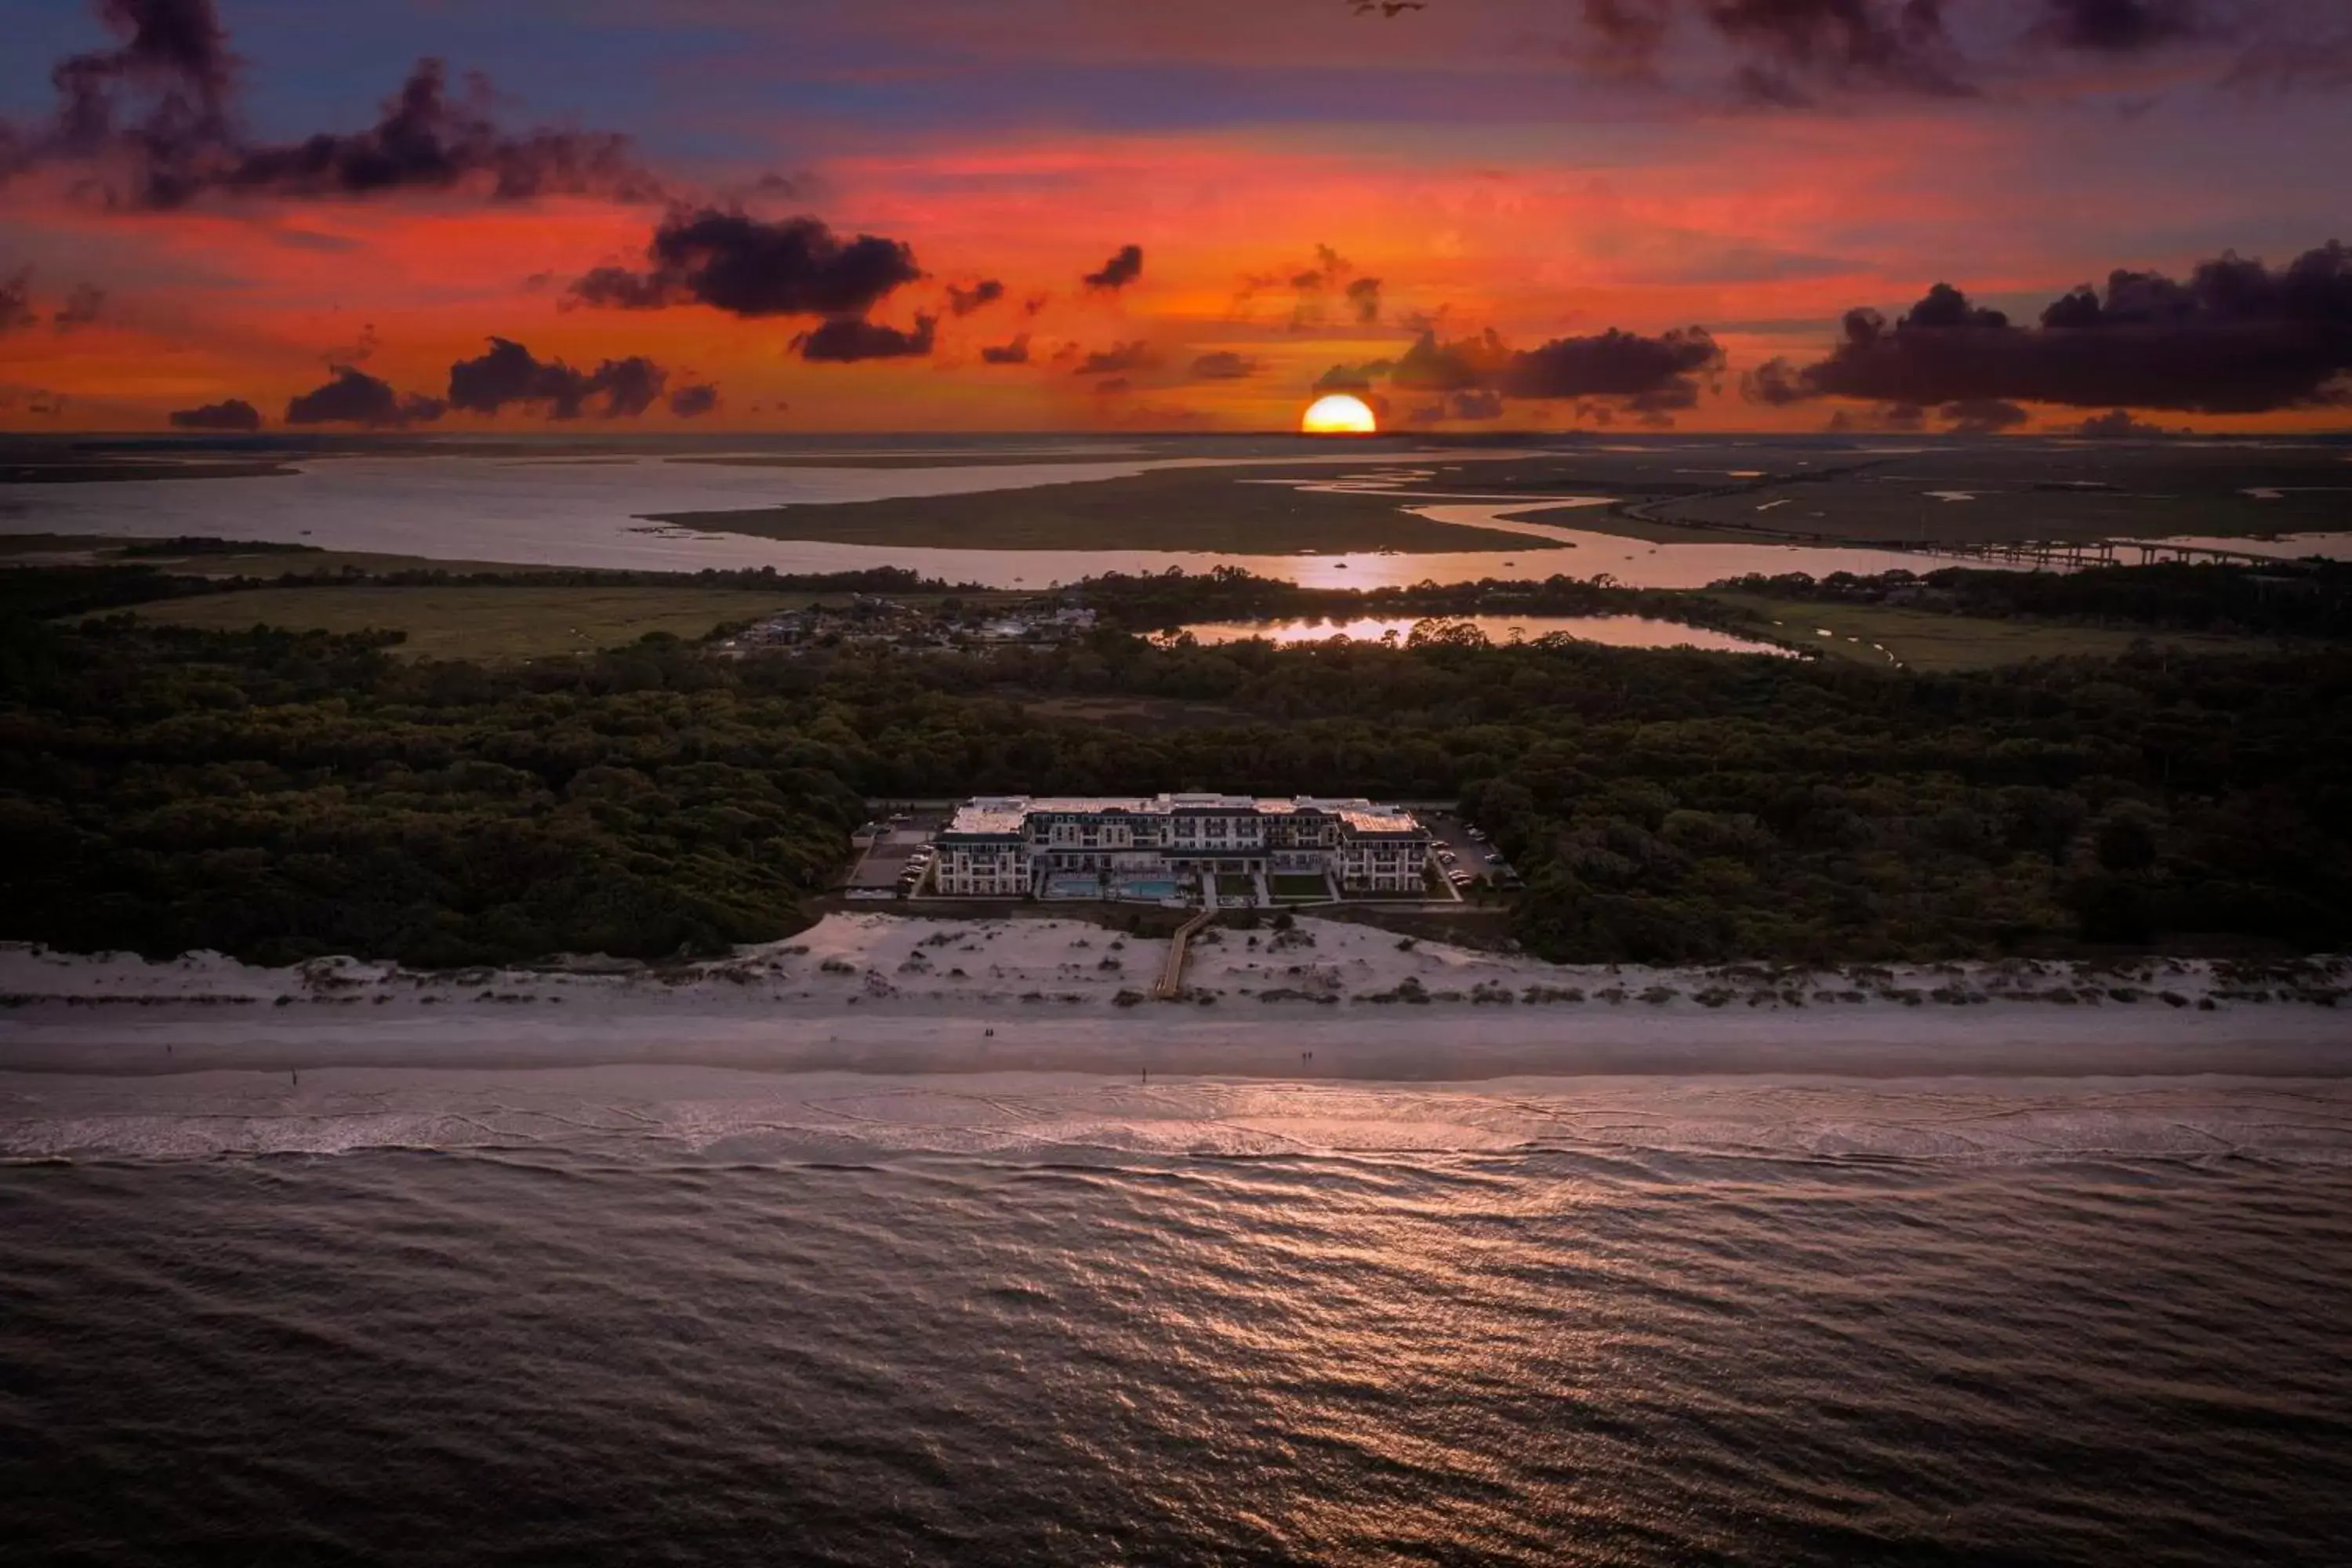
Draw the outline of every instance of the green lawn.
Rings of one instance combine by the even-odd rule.
[[[1276,873],[1269,876],[1268,880],[1273,896],[1277,899],[1326,899],[1331,895],[1328,880],[1321,875]]]

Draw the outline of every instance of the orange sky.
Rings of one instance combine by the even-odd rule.
[[[695,302],[640,312],[569,307],[568,283],[595,265],[640,266],[661,205],[579,194],[494,201],[479,182],[369,195],[210,196],[163,212],[92,199],[89,167],[58,159],[0,187],[0,283],[24,279],[17,324],[0,333],[0,429],[162,429],[173,410],[240,397],[276,425],[289,402],[350,362],[404,393],[444,394],[450,366],[500,335],[582,369],[632,353],[719,389],[719,407],[691,427],[800,430],[1288,426],[1329,366],[1397,357],[1426,323],[1451,338],[1493,329],[1519,349],[1564,336],[1706,327],[1727,357],[1677,428],[1821,429],[1834,403],[1768,405],[1740,396],[1739,374],[1771,358],[1820,359],[1852,306],[1899,312],[1941,279],[2028,318],[2066,288],[2126,264],[2175,274],[2231,245],[2278,262],[2326,239],[2345,177],[2303,151],[2304,170],[2263,164],[2232,188],[2139,155],[2197,133],[2190,110],[2128,121],[2105,99],[2114,80],[2010,89],[2010,100],[1860,98],[1806,113],[1628,97],[1612,116],[1562,76],[1552,113],[1518,68],[1500,76],[1511,112],[1442,113],[1418,97],[1393,115],[1371,100],[1318,112],[1278,112],[1235,88],[1231,111],[1165,114],[1166,124],[1081,125],[1082,110],[1040,104],[1003,123],[992,108],[852,138],[838,124],[889,117],[862,100],[833,120],[798,101],[763,120],[759,91],[726,107],[727,155],[663,149],[666,124],[708,138],[715,107],[638,104],[622,125],[674,194],[773,218],[811,212],[844,236],[870,232],[908,243],[926,277],[887,293],[870,319],[903,329],[939,314],[932,352],[914,358],[813,365],[791,350],[812,316],[742,317]],[[2162,413],[2158,423],[2213,429],[2341,427],[2341,408],[2300,406],[2225,417]],[[1595,417],[1583,400],[1511,399],[1496,425],[1555,428]],[[2315,110],[2305,105],[2236,129],[2250,160],[2269,133],[2301,149]],[[1128,243],[1144,248],[1142,278],[1113,294],[1077,282]],[[436,430],[544,427],[544,409],[517,405],[494,417],[452,412]],[[941,311],[947,287],[1000,279],[1006,298],[962,319]],[[1319,246],[1346,259],[1324,290],[1244,282],[1315,268]],[[1077,374],[1081,357],[1140,342],[1144,365],[1117,377]],[[84,324],[53,321],[77,287],[103,289],[104,307]],[[1357,321],[1338,288],[1380,279],[1378,320]],[[1061,68],[1130,71],[1108,37]],[[729,183],[758,166],[792,169],[790,195]],[[979,351],[1026,333],[1029,363],[986,365]],[[1206,355],[1234,356],[1244,374],[1208,380],[1193,368]],[[339,100],[330,124],[364,125],[373,102]],[[2035,426],[2063,426],[2085,408],[2032,405]],[[685,423],[658,405],[627,426],[654,431]],[[42,89],[0,105],[31,124]],[[1428,399],[1393,393],[1394,416]]]

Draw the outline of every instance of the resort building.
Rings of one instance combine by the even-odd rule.
[[[1361,799],[1277,799],[1209,794],[1164,794],[1150,797],[981,797],[963,805],[938,837],[937,892],[947,896],[1157,899],[1172,896],[1186,879],[1327,879],[1332,894],[1422,892],[1433,847],[1432,835],[1409,811]]]

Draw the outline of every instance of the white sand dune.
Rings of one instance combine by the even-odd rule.
[[[205,953],[158,963],[0,945],[0,1070],[113,1074],[326,1067],[555,1068],[643,1063],[798,1071],[1138,1073],[1434,1081],[1559,1074],[1817,1073],[1872,1077],[1934,1075],[2352,1075],[2352,1025],[2336,1005],[2352,964],[2319,959],[2258,981],[2191,961],[2154,961],[2093,973],[2045,963],[1837,971],[1563,967],[1305,918],[1290,931],[1221,930],[1195,952],[1184,1001],[1149,1000],[1167,945],[1068,920],[946,921],[850,913],[832,916],[793,942],[744,950],[723,962],[664,968],[616,965],[424,973],[346,959],[267,970]]]

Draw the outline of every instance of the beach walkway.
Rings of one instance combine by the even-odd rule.
[[[1213,905],[1204,909],[1185,922],[1173,935],[1169,953],[1160,976],[1154,988],[1154,995],[1160,1000],[1172,1000],[1181,994],[1183,971],[1191,939],[1216,918],[1217,909]]]

